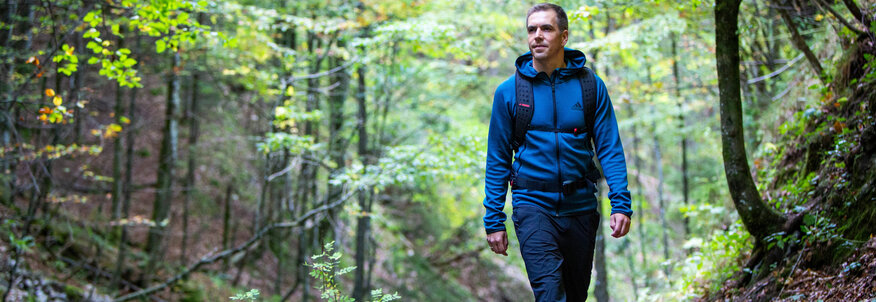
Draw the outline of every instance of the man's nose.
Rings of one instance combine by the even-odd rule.
[[[535,36],[536,39],[539,40],[543,40],[544,38],[544,31],[539,28],[540,29],[536,29]]]

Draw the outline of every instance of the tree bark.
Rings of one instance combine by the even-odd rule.
[[[366,273],[366,256],[369,250],[368,245],[369,239],[370,219],[370,215],[362,215],[357,218],[355,263],[357,270],[355,271],[354,288],[352,297],[358,301],[363,301],[370,290],[370,284],[367,283]],[[360,65],[357,69],[358,82],[356,97],[358,108],[357,122],[358,134],[358,146],[357,150],[361,162],[366,166],[370,164],[368,145],[366,91],[365,69],[364,65]],[[371,191],[367,188],[360,188],[357,193],[358,202],[361,209],[364,213],[370,214],[371,210]]]
[[[330,97],[328,101],[329,117],[329,156],[331,161],[335,163],[335,168],[328,172],[330,176],[326,181],[327,193],[326,201],[329,202],[333,199],[339,197],[342,189],[340,185],[331,184],[330,181],[338,173],[344,170],[346,160],[345,151],[346,143],[341,133],[345,118],[344,114],[344,110],[350,84],[350,76],[345,70],[333,73],[330,79],[334,86],[335,82],[338,86],[330,91]],[[325,230],[331,230],[331,225],[327,222],[337,220],[337,210],[329,210],[327,219],[323,221]],[[333,59],[333,66],[343,66],[344,62],[343,58],[339,56]],[[343,48],[347,45],[343,40],[339,40],[337,44],[337,48]],[[335,237],[341,230],[334,230],[328,233]],[[339,237],[334,240],[338,241]]]
[[[130,91],[127,117],[131,120],[130,126],[124,130],[127,135],[126,144],[126,160],[123,187],[123,197],[121,214],[121,218],[127,219],[129,215],[130,204],[132,189],[132,172],[134,152],[134,145],[136,134],[133,128],[135,118],[135,105],[138,88],[131,88]],[[111,280],[111,287],[117,288],[119,282],[127,252],[127,226],[122,223],[116,267]],[[136,47],[131,53],[132,59],[141,48],[141,40],[137,31],[133,32],[136,42]]]
[[[173,181],[176,163],[178,156],[177,152],[178,142],[178,126],[180,115],[180,78],[178,72],[180,65],[180,55],[178,51],[172,54],[172,67],[169,76],[165,127],[159,157],[159,164],[157,176],[157,189],[152,218],[156,226],[150,227],[146,248],[149,258],[146,269],[143,274],[144,284],[148,284],[155,271],[156,263],[163,258],[166,224],[169,218],[171,203],[173,196]]]
[[[720,98],[720,112],[722,143],[722,151],[726,177],[733,202],[746,228],[758,242],[762,242],[768,235],[778,232],[786,219],[763,202],[752,178],[745,150],[740,89],[738,19],[739,6],[742,0],[717,0],[714,7],[714,13],[716,20],[716,57]]]
[[[123,148],[123,143],[121,139],[121,135],[118,135],[113,138],[113,151],[112,174],[113,178],[111,198],[111,214],[110,216],[112,221],[117,221],[121,215],[120,202],[123,197],[123,180],[122,176]],[[124,125],[121,121],[124,113],[123,103],[124,89],[121,85],[116,85],[116,89],[114,113],[115,123],[119,125]],[[118,48],[124,47],[124,38],[118,38]]]
[[[226,190],[224,206],[223,223],[223,227],[222,246],[224,250],[228,250],[231,243],[230,225],[231,227],[231,197],[233,190],[234,184],[232,180],[228,185]],[[229,268],[229,262],[227,258],[223,260],[222,272],[227,272]]]

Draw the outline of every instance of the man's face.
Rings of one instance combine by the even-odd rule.
[[[529,48],[535,60],[546,60],[560,55],[564,50],[563,48],[567,42],[568,34],[567,30],[560,31],[558,26],[556,12],[552,10],[543,10],[531,14],[528,19],[527,27]]]

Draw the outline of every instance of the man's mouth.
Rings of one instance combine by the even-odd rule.
[[[548,48],[547,47],[546,45],[536,45],[532,47],[533,50],[538,49]]]

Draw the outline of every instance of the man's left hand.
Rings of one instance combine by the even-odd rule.
[[[624,214],[620,213],[615,213],[610,216],[610,227],[613,231],[611,235],[612,237],[619,238],[625,236],[629,232],[630,228],[631,221],[629,217]]]

